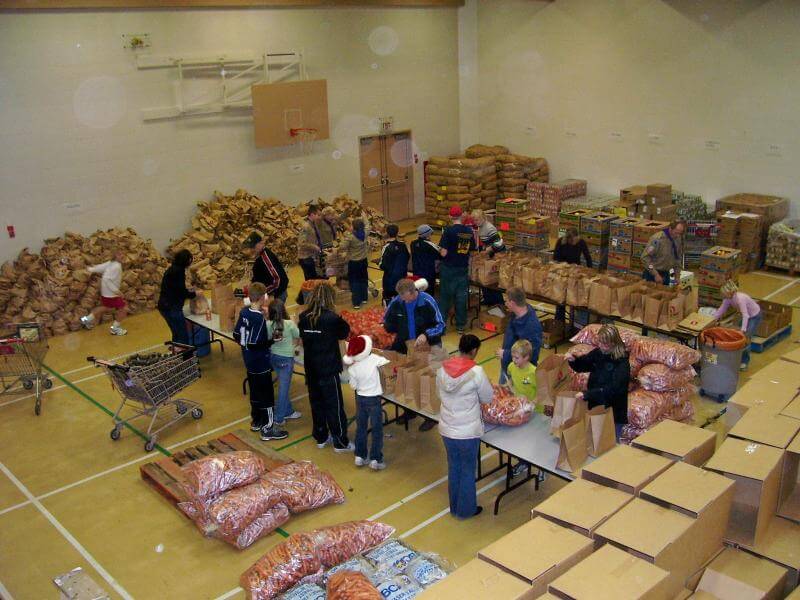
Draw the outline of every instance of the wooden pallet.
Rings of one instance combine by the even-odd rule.
[[[292,460],[267,446],[260,443],[257,437],[244,430],[237,430],[203,444],[191,447],[164,458],[140,466],[141,477],[152,487],[174,505],[188,499],[182,484],[184,480],[181,466],[200,458],[211,455],[241,450],[251,451],[261,456],[269,471]]]
[[[790,335],[792,331],[792,324],[778,330],[768,337],[764,338],[754,336],[751,341],[750,348],[751,352],[761,353],[767,350]]]

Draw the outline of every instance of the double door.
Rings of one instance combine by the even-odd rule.
[[[362,204],[380,211],[389,221],[394,222],[410,218],[414,213],[413,180],[413,151],[410,131],[401,131],[359,138]]]

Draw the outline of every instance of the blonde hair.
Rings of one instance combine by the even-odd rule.
[[[723,285],[720,291],[724,294],[730,294],[732,295],[738,292],[738,287],[736,283],[731,280],[727,280]]]
[[[316,286],[311,292],[308,304],[307,312],[309,317],[309,321],[312,326],[316,326],[322,313],[326,310],[334,311],[335,307],[335,293],[333,287],[327,283],[323,283]]]
[[[471,213],[472,218],[477,221],[480,220],[484,219],[485,217],[484,211],[481,209],[474,209]]]
[[[606,324],[599,329],[597,336],[598,343],[609,348],[608,354],[609,354],[615,359],[622,359],[626,354],[626,349],[624,344],[617,329],[614,325]]]
[[[511,350],[512,354],[517,354],[523,357],[530,359],[532,355],[532,344],[528,340],[524,339],[519,339],[512,345]]]
[[[263,283],[255,282],[250,284],[248,288],[248,297],[251,302],[258,302],[265,296],[266,292],[266,287]]]

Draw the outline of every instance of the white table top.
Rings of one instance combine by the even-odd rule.
[[[212,312],[210,321],[204,314],[198,315],[191,314],[187,304],[184,308],[184,315],[187,320],[201,327],[209,330],[219,336],[233,340],[233,335],[232,331],[223,331],[220,327],[220,319],[218,314]]]
[[[439,422],[439,414],[428,413],[428,412],[422,410],[411,403],[406,401],[400,401],[395,398],[394,394],[384,394],[383,398],[392,403],[412,411],[434,421]]]

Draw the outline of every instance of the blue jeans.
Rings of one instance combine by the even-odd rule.
[[[294,410],[289,397],[291,381],[293,373],[294,358],[275,355],[271,354],[271,363],[273,370],[277,375],[278,383],[278,396],[275,413],[275,420],[280,423],[284,422],[287,416],[292,414]]]
[[[448,462],[448,488],[451,514],[459,518],[468,518],[474,516],[477,508],[476,472],[480,443],[480,438],[458,439],[443,437],[443,441],[446,449]]]
[[[383,462],[383,419],[380,396],[363,396],[356,394],[356,418],[355,457]],[[367,453],[367,439],[369,426],[372,438],[368,456]]]
[[[749,320],[747,329],[745,333],[747,337],[747,344],[743,352],[741,362],[746,365],[749,365],[750,359],[750,342],[762,320],[763,313],[759,311],[759,314]]]
[[[619,423],[615,423],[615,434],[617,443],[619,443],[622,432],[622,430],[624,426],[624,424]]]
[[[189,335],[186,326],[185,318],[181,307],[176,309],[158,310],[171,330],[171,340],[176,343],[189,344]]]
[[[447,327],[451,307],[455,307],[455,320],[457,329],[465,329],[467,321],[468,295],[469,284],[467,268],[450,267],[443,264],[440,269],[440,292],[439,307]]]

